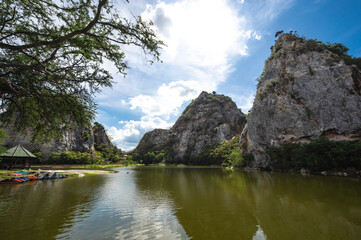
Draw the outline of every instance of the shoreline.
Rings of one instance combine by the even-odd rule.
[[[115,170],[111,170],[87,169],[43,169],[39,168],[42,173],[49,172],[54,172],[58,173],[67,174],[69,178],[70,177],[81,177],[89,175],[99,175],[116,173],[116,171]],[[39,171],[34,169],[32,170],[23,170],[16,169],[18,170],[0,170],[0,180],[12,178],[17,176],[11,175],[12,173],[23,172],[28,173],[32,172],[35,173]]]

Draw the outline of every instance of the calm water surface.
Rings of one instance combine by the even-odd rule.
[[[231,172],[218,168],[188,168],[137,167],[133,168],[119,168],[116,174],[31,182],[18,185],[0,185],[0,240],[23,239],[87,239],[226,239],[275,240],[323,240],[361,239],[361,181],[356,179],[315,176],[303,177],[297,174],[254,172]]]

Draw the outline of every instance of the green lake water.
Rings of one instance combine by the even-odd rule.
[[[0,185],[0,240],[23,239],[74,239],[78,240],[131,239],[236,239],[263,240],[361,240],[361,181],[357,179],[316,176],[301,176],[300,174],[228,171],[218,168],[135,167],[133,168],[118,168],[115,174],[91,176],[54,180],[37,181],[13,185]]]

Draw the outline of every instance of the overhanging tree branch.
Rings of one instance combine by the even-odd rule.
[[[43,46],[47,46],[61,43],[66,41],[77,35],[86,33],[87,32],[96,24],[100,16],[102,7],[106,4],[107,0],[100,0],[98,5],[96,14],[95,15],[93,20],[89,22],[89,23],[85,28],[78,30],[72,32],[55,40],[51,41],[44,41],[21,45],[11,45],[3,43],[0,42],[0,48],[14,50],[21,50]]]

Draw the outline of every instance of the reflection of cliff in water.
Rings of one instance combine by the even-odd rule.
[[[62,179],[56,180],[51,180],[35,181],[22,184],[0,186],[0,236],[6,236],[6,239],[55,239],[58,234],[65,236],[68,229],[70,229],[75,220],[78,219],[92,209],[94,200],[98,198],[97,193],[102,185],[104,179],[96,175],[91,177]]]
[[[357,239],[361,234],[361,205],[360,198],[361,194],[360,181],[358,180],[316,176],[303,177],[297,174],[289,174],[258,172],[245,173],[241,172],[228,172],[221,169],[171,168],[140,168],[138,172],[137,185],[141,192],[156,191],[168,192],[167,196],[173,199],[175,210],[175,214],[189,236],[198,239],[251,239],[255,236],[263,236],[266,240],[299,239]]]

